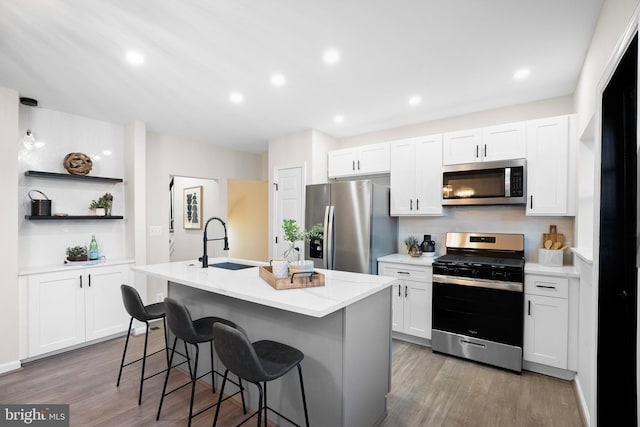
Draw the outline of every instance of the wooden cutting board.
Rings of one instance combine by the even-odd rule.
[[[542,243],[541,247],[545,248],[544,244],[547,240],[551,240],[552,244],[557,243],[559,243],[561,247],[562,246],[564,241],[564,237],[563,234],[557,233],[557,229],[556,225],[550,225],[550,228],[549,233],[543,233]]]

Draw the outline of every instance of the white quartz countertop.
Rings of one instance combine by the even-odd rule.
[[[267,263],[229,258],[211,258],[209,264],[226,261],[253,265],[257,267],[238,270],[229,270],[211,267],[204,270],[197,261],[179,262],[138,266],[131,268],[135,272],[238,299],[314,317],[322,317],[348,306],[392,285],[397,279],[393,277],[317,269],[314,270],[325,275],[325,286],[295,289],[275,290],[259,276],[258,266],[268,265]]]
[[[525,274],[534,274],[551,276],[562,277],[568,277],[579,278],[579,271],[573,266],[552,267],[530,262],[525,262]]]
[[[433,260],[439,256],[436,252],[435,256],[429,256],[424,254],[419,257],[413,257],[406,254],[396,253],[376,258],[378,262],[388,262],[422,266],[432,266]]]
[[[21,268],[19,272],[19,276],[25,276],[34,274],[47,273],[62,271],[66,271],[78,269],[83,269],[97,267],[105,267],[126,264],[132,264],[136,261],[132,259],[105,259],[107,258],[96,261],[72,262],[66,263],[62,262],[60,264],[28,267]]]

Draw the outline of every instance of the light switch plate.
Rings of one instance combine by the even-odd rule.
[[[149,229],[149,235],[152,236],[160,236],[162,233],[162,227],[160,226],[150,226]]]

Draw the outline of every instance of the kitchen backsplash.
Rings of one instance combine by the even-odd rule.
[[[527,262],[538,262],[538,249],[542,244],[542,234],[549,231],[549,225],[556,225],[558,233],[564,234],[564,241],[574,243],[574,217],[539,217],[525,216],[525,206],[463,206],[459,207],[445,207],[441,217],[399,217],[398,253],[407,253],[403,242],[404,238],[410,235],[415,235],[421,243],[424,234],[430,234],[436,243],[436,250],[439,255],[445,252],[445,233],[450,232],[470,232],[521,233],[525,235],[525,257]],[[573,261],[573,256],[570,250],[564,250],[564,265],[571,265]]]

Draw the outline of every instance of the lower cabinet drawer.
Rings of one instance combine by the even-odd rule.
[[[546,296],[560,298],[568,298],[569,290],[568,291],[569,283],[569,278],[554,277],[539,275],[525,275],[525,293],[535,295]]]

